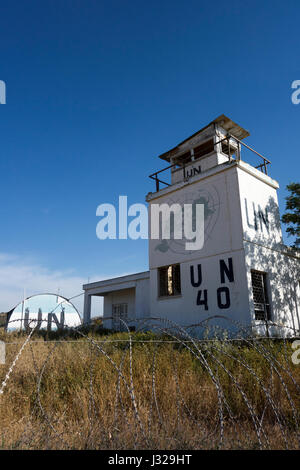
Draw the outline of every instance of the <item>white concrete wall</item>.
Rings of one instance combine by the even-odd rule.
[[[166,191],[154,194],[149,202],[149,227],[151,227],[151,204],[173,203],[186,204],[197,203],[205,205],[205,238],[203,248],[199,251],[187,251],[185,247],[186,239],[180,240],[153,240],[149,235],[149,261],[150,269],[161,266],[182,262],[191,261],[196,258],[211,256],[223,253],[227,253],[243,248],[243,238],[239,196],[237,171],[235,166],[223,165],[208,174],[197,176],[190,182],[173,186]]]
[[[294,257],[287,255],[287,249],[283,244],[277,193],[278,183],[243,162],[243,170],[238,168],[238,176],[241,206],[244,244],[251,318],[257,326],[256,330],[266,334],[265,326],[262,322],[254,321],[254,308],[251,281],[251,269],[267,273],[268,292],[271,309],[271,317],[274,322],[279,323],[293,330],[299,329],[299,311],[300,307],[299,290],[300,269],[299,260]],[[272,334],[286,334],[289,330],[274,328],[270,330]]]
[[[272,320],[294,329],[299,329],[299,281],[300,277],[299,260],[285,254],[285,248],[283,244],[277,195],[278,183],[244,162],[240,162],[239,166],[234,163],[222,165],[203,175],[196,176],[186,184],[178,184],[151,197],[150,203],[204,203],[207,207],[207,216],[205,220],[205,236],[204,247],[198,251],[186,251],[184,247],[186,240],[176,241],[149,240],[150,285],[151,289],[150,311],[153,316],[166,317],[182,325],[197,323],[208,316],[221,315],[245,325],[254,325],[260,334],[265,334],[265,326],[261,327],[261,322],[255,321],[251,279],[251,268],[268,273],[269,292]],[[182,296],[158,298],[158,267],[170,265],[180,263],[181,269]],[[220,277],[220,259],[227,263],[229,258],[233,259],[234,281],[225,280],[222,284]],[[219,308],[217,290],[228,286],[230,298],[230,307]],[[189,267],[194,266],[194,271],[197,276],[197,264],[201,264],[203,278],[200,287],[192,287]],[[207,291],[207,311],[204,305],[197,305],[197,296],[200,289],[204,300],[204,291]],[[270,329],[271,334],[283,334],[283,330]],[[221,296],[222,307],[225,296],[224,291]],[[217,321],[224,326],[225,322]],[[151,210],[149,216],[151,223]]]
[[[138,320],[138,318],[142,318],[149,317],[150,313],[150,279],[138,280],[136,284],[135,295],[135,316]],[[137,322],[137,327],[139,324]]]
[[[256,331],[265,332],[265,327],[263,323],[258,321],[254,322],[254,308],[251,281],[251,269],[267,272],[268,293],[271,309],[271,320],[289,329],[275,327],[271,329],[272,333],[278,335],[290,335],[300,328],[300,294],[299,289],[300,269],[299,260],[285,254],[279,251],[271,249],[249,242],[245,242],[245,249],[250,310],[253,321],[257,326],[262,325]]]
[[[171,180],[173,185],[179,182],[184,181],[184,174],[187,176],[185,177],[189,179],[193,178],[194,172],[196,175],[208,170],[220,164],[224,163],[228,161],[228,157],[223,153],[211,152],[211,153],[190,163],[185,166],[185,171],[181,168],[177,168],[172,172],[172,176]]]
[[[181,325],[189,325],[201,322],[210,316],[217,315],[222,315],[232,320],[241,322],[250,325],[249,305],[244,258],[244,253],[242,249],[234,252],[208,257],[199,257],[191,261],[181,263],[181,296],[158,298],[158,274],[157,269],[150,270],[151,294],[151,316],[165,317]],[[229,280],[226,275],[221,279],[220,259],[222,260],[229,266],[228,258],[232,258],[233,276],[233,280]],[[229,322],[219,320],[210,324],[220,324],[229,329],[234,326]],[[202,281],[199,286],[195,285],[198,284],[198,265],[201,264]],[[197,305],[198,295],[201,302],[207,296],[207,305],[201,304]],[[192,266],[194,270],[194,285],[192,285],[191,271]],[[227,298],[223,288],[226,288],[229,298],[229,306],[226,302]],[[218,303],[218,290],[222,289],[219,293],[220,298]]]
[[[185,241],[173,240],[164,242],[160,240],[149,240],[149,254],[151,297],[150,304],[151,316],[157,316],[166,317],[182,325],[197,324],[209,316],[220,315],[247,325],[251,322],[249,306],[249,299],[243,243],[243,234],[239,194],[237,166],[225,164],[214,169],[209,175],[205,174],[197,177],[189,184],[180,186],[156,199],[152,199],[150,203],[204,203],[206,207],[205,212],[205,237],[203,249],[196,251],[185,251]],[[158,298],[158,267],[176,263],[181,263],[181,296]],[[231,283],[226,276],[222,283],[220,269],[220,259],[229,266],[228,258],[232,259],[234,278]],[[190,270],[193,265],[196,279],[198,271],[196,267],[201,263],[202,277],[202,283],[198,287],[192,286]],[[229,329],[233,328],[232,324],[219,319],[217,323]],[[203,304],[197,305],[198,294],[202,301],[207,294],[207,310]],[[229,295],[229,305],[226,301],[225,295]],[[218,291],[220,296],[218,302]]]
[[[281,227],[277,193],[278,183],[254,168],[242,162],[243,169],[238,168],[238,178],[242,217],[243,235],[244,240],[263,245],[272,248],[279,248],[283,245],[282,231]]]

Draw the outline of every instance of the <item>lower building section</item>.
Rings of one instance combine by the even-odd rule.
[[[193,260],[165,266],[151,267],[150,271],[84,285],[85,295],[84,322],[89,323],[91,315],[91,300],[95,295],[104,297],[103,316],[103,326],[118,331],[127,330],[127,325],[132,328],[138,328],[142,326],[140,319],[151,317],[162,320],[167,326],[178,325],[185,328],[193,327],[193,334],[233,335],[240,334],[244,336],[253,334],[265,336],[294,336],[299,333],[300,326],[299,317],[300,292],[299,283],[300,276],[299,267],[299,259],[292,250],[286,248],[274,250],[245,241],[242,249],[212,256],[197,258]]]
[[[103,326],[109,329],[113,329],[117,331],[127,330],[127,323],[131,328],[136,326],[135,320],[139,318],[149,317],[149,295],[150,291],[149,280],[149,272],[143,272],[88,284],[83,286],[85,292],[84,307],[84,324],[90,323],[91,317],[91,309],[93,297],[103,297]]]
[[[194,331],[197,325],[203,324],[198,328],[202,330],[205,323],[209,328],[218,326],[224,329],[236,331],[238,325],[251,326],[251,319],[249,311],[249,298],[243,248],[234,252],[228,252],[217,256],[204,257],[174,265],[150,269],[150,311],[152,316],[167,318],[175,323],[185,327],[194,325]],[[212,319],[207,322],[208,317]]]

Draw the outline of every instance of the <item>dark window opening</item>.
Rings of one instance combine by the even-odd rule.
[[[268,300],[267,283],[267,274],[262,272],[252,270],[251,273],[252,285],[254,305],[255,315],[255,320],[271,320],[269,298]]]
[[[214,151],[214,141],[215,140],[211,139],[198,146],[193,149],[194,153],[194,160],[196,160]],[[181,167],[188,164],[192,162],[192,156],[191,151],[187,151],[187,152],[179,156],[174,159],[174,163],[180,167]]]
[[[179,159],[181,164],[186,164],[190,162],[191,162],[191,155],[190,151],[180,156]]]
[[[197,159],[201,157],[214,151],[214,143],[213,139],[210,139],[210,140],[194,148],[194,158]]]
[[[189,163],[193,160],[191,160],[191,154],[189,150],[188,152],[187,152],[176,158],[175,163],[180,167]]]
[[[231,145],[228,146],[227,140],[221,143],[222,149],[222,153],[223,153],[229,156],[230,155],[232,157],[236,157],[236,155],[237,149]],[[230,154],[229,152],[230,150]]]
[[[175,264],[177,265],[173,265],[159,268],[159,297],[180,295],[181,293],[180,264]]]

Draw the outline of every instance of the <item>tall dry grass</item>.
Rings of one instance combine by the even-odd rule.
[[[19,448],[26,449],[163,449],[242,448],[298,448],[299,400],[300,366],[294,365],[291,360],[292,351],[290,343],[267,341],[251,344],[233,343],[217,341],[202,343],[198,350],[194,345],[189,344],[185,347],[172,343],[132,343],[132,358],[128,342],[100,343],[101,350],[85,339],[76,339],[73,343],[46,341],[34,336],[24,350],[12,373],[4,392],[0,397],[0,448],[5,449]],[[20,344],[7,344],[7,360],[5,366],[0,366],[0,385],[25,336],[5,335],[6,341]],[[103,341],[126,338],[126,334],[116,334],[108,337],[89,336],[90,340]],[[154,334],[133,335],[134,339],[145,340],[154,339]]]

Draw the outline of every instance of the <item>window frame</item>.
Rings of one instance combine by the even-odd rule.
[[[173,298],[182,296],[181,275],[181,264],[179,263],[172,264],[158,267],[157,272],[157,280],[158,284],[157,295],[158,299],[162,299]],[[164,282],[166,285],[162,291],[162,280],[161,275],[164,269],[167,273],[170,268],[172,269],[172,293],[168,293],[168,273]],[[178,269],[177,275],[176,274],[175,269],[173,272],[173,268]],[[179,283],[179,290],[178,287],[178,281]],[[176,285],[177,282],[177,287]]]
[[[126,322],[127,319],[128,321],[128,302],[121,302],[113,304],[112,305],[112,329],[115,331],[126,331],[126,329],[121,320],[122,319]],[[116,324],[118,324],[118,328],[116,328]],[[117,310],[119,311],[114,311]]]
[[[269,284],[269,272],[262,271],[255,269],[251,269],[250,273],[251,277],[251,281],[252,297],[254,309],[254,321],[262,321],[266,322],[268,321],[272,321],[272,313],[270,297]],[[253,275],[260,275],[262,280],[262,293],[264,302],[256,302],[255,299],[253,280]],[[263,306],[263,308],[258,308],[258,306]]]

